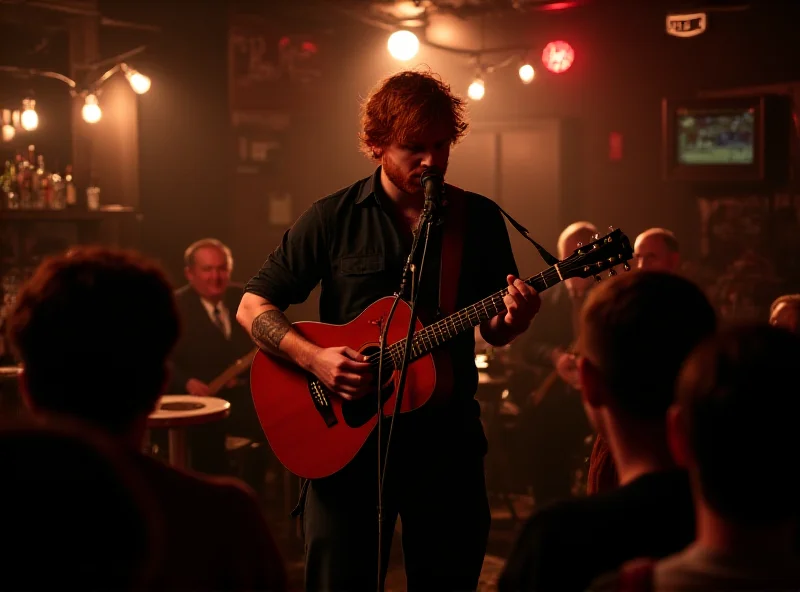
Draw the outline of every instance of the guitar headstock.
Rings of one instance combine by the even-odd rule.
[[[558,267],[563,278],[574,277],[587,278],[593,276],[599,281],[599,274],[606,270],[610,270],[609,275],[612,276],[616,274],[614,267],[622,264],[627,272],[630,268],[628,262],[633,256],[633,251],[628,238],[619,228],[600,238],[595,234],[594,241],[586,245],[580,245],[573,254],[560,262]]]

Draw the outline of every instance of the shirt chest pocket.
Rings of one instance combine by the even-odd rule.
[[[385,264],[384,257],[379,254],[374,254],[370,255],[362,255],[342,257],[340,261],[340,275],[347,276],[368,276],[382,273],[385,269]]]

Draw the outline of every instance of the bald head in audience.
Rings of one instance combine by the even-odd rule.
[[[571,224],[564,229],[559,237],[557,245],[559,259],[563,260],[574,252],[581,244],[584,245],[591,243],[594,235],[598,233],[597,229],[592,223],[584,221],[579,221]],[[567,286],[571,297],[576,298],[582,298],[593,283],[592,277],[586,278],[573,277],[565,280]]]
[[[673,232],[663,228],[652,228],[643,232],[636,238],[634,246],[634,256],[637,262],[638,269],[676,273],[680,265],[679,244]]]
[[[800,333],[800,294],[789,294],[778,297],[772,304],[770,310],[770,317],[769,321],[771,325],[783,328],[795,333]]]

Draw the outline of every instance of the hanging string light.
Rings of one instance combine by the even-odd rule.
[[[478,75],[469,86],[467,93],[469,98],[476,101],[482,100],[485,94],[485,84],[482,78]]]
[[[151,86],[151,79],[123,62],[119,62],[106,72],[97,80],[88,86],[82,91],[78,91],[78,84],[68,77],[56,72],[44,71],[21,68],[13,66],[0,66],[0,72],[7,72],[30,77],[37,76],[56,79],[66,84],[72,97],[83,99],[84,103],[81,111],[83,119],[88,123],[93,124],[99,122],[102,117],[102,111],[99,104],[98,97],[103,83],[117,73],[122,72],[134,92],[141,95],[147,93]],[[19,117],[18,121],[6,121],[4,110],[2,136],[4,141],[10,141],[20,128],[26,131],[32,131],[38,128],[39,118],[36,109],[36,101],[30,97],[26,97],[22,102],[21,112],[8,110],[12,115],[12,119]]]
[[[408,61],[417,55],[420,45],[418,37],[412,32],[407,30],[400,30],[391,34],[387,43],[388,50],[392,57],[400,61]]]
[[[85,103],[82,109],[82,118],[88,123],[93,124],[98,122],[102,116],[102,112],[98,102],[97,96],[93,94],[88,94],[85,99]]]
[[[24,130],[31,131],[37,129],[39,121],[38,115],[35,109],[36,103],[34,99],[27,98],[22,101],[23,109],[21,116],[21,124]]]

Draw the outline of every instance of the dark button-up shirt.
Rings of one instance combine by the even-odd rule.
[[[256,276],[249,281],[245,290],[266,299],[283,310],[292,304],[303,302],[318,283],[322,283],[319,310],[320,322],[342,324],[349,322],[379,298],[392,295],[399,290],[402,272],[410,250],[409,233],[399,225],[391,203],[380,184],[380,166],[373,175],[314,203],[284,235],[280,244],[270,255]],[[477,194],[465,192],[462,198],[467,201],[462,264],[456,296],[456,310],[468,306],[507,286],[506,275],[518,273],[504,221],[492,201]],[[459,410],[472,409],[466,413],[477,418],[476,406],[462,404],[473,399],[477,386],[477,372],[474,362],[474,334],[469,330],[446,345],[453,361],[454,377],[454,404],[462,403]],[[425,260],[418,308],[430,319],[438,310],[439,275],[441,247],[441,233],[433,231]]]

